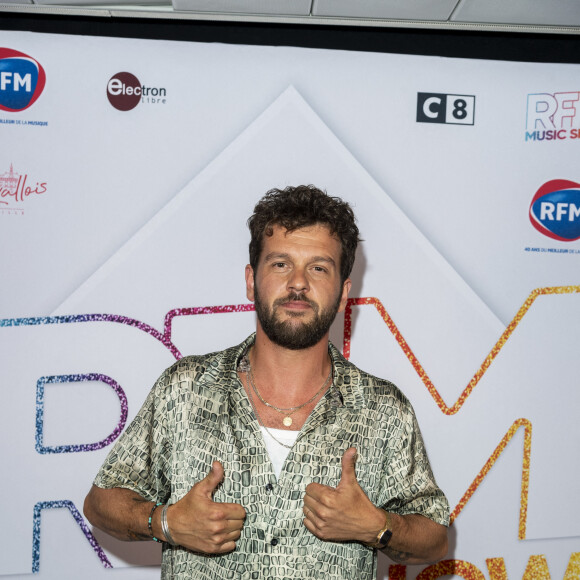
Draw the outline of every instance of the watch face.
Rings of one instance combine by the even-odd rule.
[[[390,540],[392,536],[392,532],[390,530],[386,530],[382,535],[379,540],[380,547],[382,548],[386,547]]]

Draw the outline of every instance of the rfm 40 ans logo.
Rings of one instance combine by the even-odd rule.
[[[22,111],[28,108],[38,99],[44,88],[46,81],[45,71],[38,61],[23,53],[7,48],[0,48],[0,110],[12,112]]]
[[[530,221],[535,228],[543,234],[553,239],[566,242],[580,239],[580,184],[566,180],[551,180],[540,187],[533,198],[529,210]]]

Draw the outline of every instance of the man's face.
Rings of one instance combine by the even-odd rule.
[[[254,302],[260,327],[271,341],[280,346],[294,350],[312,347],[327,335],[337,312],[344,310],[351,284],[350,278],[341,285],[340,276],[341,243],[329,231],[326,226],[316,225],[289,232],[281,226],[274,226],[272,236],[265,236],[256,273],[248,264],[246,271],[247,297]]]

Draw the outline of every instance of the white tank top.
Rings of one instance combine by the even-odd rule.
[[[260,426],[261,432],[277,478],[279,479],[284,462],[290,450],[279,443],[276,439],[288,446],[292,446],[297,438],[299,431],[285,430],[269,428],[267,431],[265,427]]]

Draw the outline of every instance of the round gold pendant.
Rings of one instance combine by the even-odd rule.
[[[288,416],[285,416],[283,420],[283,425],[287,427],[291,426],[293,421],[292,422],[292,418]]]

